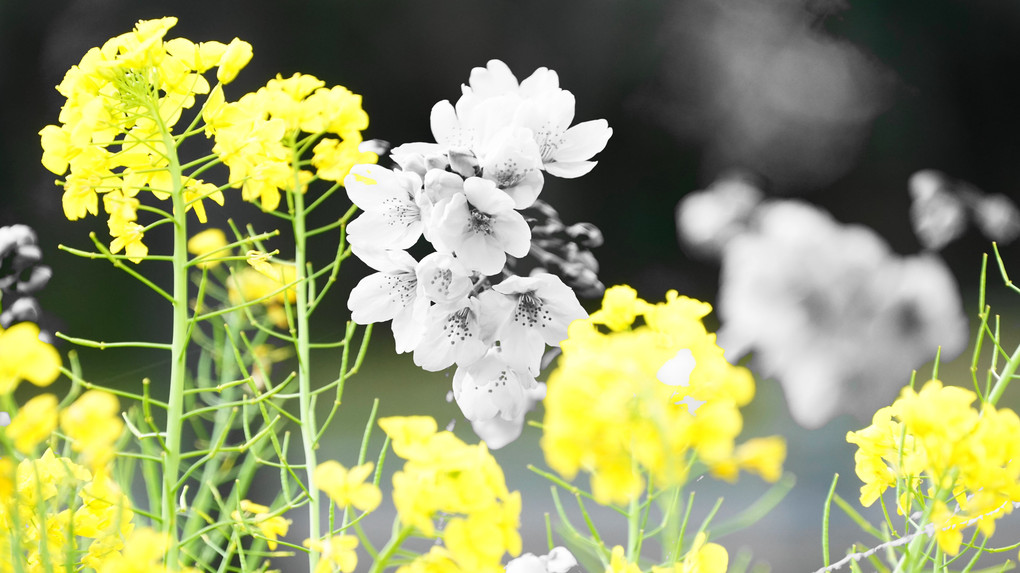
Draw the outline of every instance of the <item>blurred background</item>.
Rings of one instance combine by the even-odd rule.
[[[23,223],[34,227],[54,277],[38,298],[57,330],[106,341],[162,339],[170,317],[159,298],[105,263],[82,260],[57,249],[59,244],[89,249],[88,231],[107,235],[103,219],[65,220],[53,176],[40,165],[39,129],[56,121],[62,99],[53,88],[89,48],[131,28],[137,20],[173,15],[180,21],[168,36],[227,42],[236,35],[254,45],[254,60],[226,90],[232,100],[279,74],[308,73],[361,94],[371,122],[364,136],[399,143],[430,140],[429,111],[436,101],[457,98],[472,69],[498,57],[522,79],[541,65],[559,72],[561,86],[577,96],[576,122],[605,117],[615,132],[592,174],[576,180],[547,178],[542,197],[558,209],[564,222],[591,221],[603,231],[606,244],[595,251],[605,285],[629,283],[648,300],[661,300],[667,289],[714,302],[719,288],[719,263],[691,258],[678,246],[674,212],[677,202],[735,167],[753,174],[767,197],[801,198],[827,209],[840,222],[865,224],[884,238],[894,252],[908,256],[923,249],[910,227],[908,179],[920,169],[937,169],[988,192],[1020,197],[1020,84],[1014,77],[1020,58],[1020,3],[956,0],[861,2],[846,0],[609,0],[416,2],[408,0],[205,1],[57,0],[45,2],[0,2],[0,225]],[[855,501],[859,484],[845,433],[864,424],[844,415],[811,432],[793,423],[777,382],[759,379],[759,396],[746,412],[745,437],[781,433],[789,439],[788,469],[799,477],[796,487],[775,511],[754,527],[720,540],[732,553],[745,546],[775,571],[813,571],[821,566],[820,526],[823,502],[834,472],[841,474],[838,493]],[[451,375],[421,372],[407,355],[395,355],[387,327],[377,328],[363,373],[350,383],[328,453],[350,465],[373,396],[381,397],[380,415],[433,414],[443,423],[456,419],[460,436],[475,439],[455,405],[445,402]],[[523,490],[525,551],[543,553],[542,512],[552,511],[546,483],[523,468],[528,462],[543,466],[536,428],[526,428],[522,438],[496,453],[513,488]],[[81,351],[86,377],[99,383],[131,386],[147,375],[158,381],[164,358],[159,353]],[[991,250],[987,239],[972,229],[940,252],[959,284],[966,314],[975,316],[981,254]],[[339,287],[318,313],[317,337],[340,338],[347,317],[346,293],[369,269],[354,261],[345,267]],[[737,513],[766,488],[759,479],[745,476],[735,486],[702,482],[695,514],[707,512],[719,495],[726,496],[721,515]],[[270,231],[279,223],[230,195],[225,208],[211,212],[210,224],[222,226],[228,217]],[[1006,341],[1016,343],[1018,307],[994,271],[990,276],[989,302],[1002,313]],[[865,538],[846,517],[833,512],[832,553]],[[969,358],[942,367],[946,381],[969,386]],[[1001,545],[1019,536],[1016,516],[1005,519],[995,539]],[[335,211],[318,213],[327,222],[347,210],[346,198],[334,197]],[[1015,248],[1005,248],[1005,262],[1020,277]],[[319,354],[330,378],[339,357]],[[332,256],[336,242],[322,241],[321,258]],[[1010,390],[1002,404],[1017,406],[1017,392]],[[155,263],[143,263],[156,278],[164,271]],[[167,248],[153,232],[152,252]],[[300,519],[296,518],[292,536],[300,542]],[[377,516],[379,531],[388,529],[387,517]],[[292,252],[279,240],[282,257]]]

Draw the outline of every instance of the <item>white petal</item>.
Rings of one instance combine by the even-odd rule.
[[[368,211],[364,212],[347,226],[347,238],[351,244],[367,248],[386,249],[406,249],[414,245],[422,234],[423,224],[420,219],[411,221],[404,225],[400,224],[391,217],[384,213]]]
[[[514,209],[514,201],[508,195],[497,188],[494,181],[477,177],[471,177],[463,181],[463,189],[469,203],[477,209],[491,215]]]
[[[454,249],[457,255],[469,269],[476,270],[488,276],[497,274],[504,268],[506,261],[506,254],[499,242],[492,236],[471,233]]]
[[[657,372],[656,376],[658,380],[664,384],[671,386],[688,386],[690,377],[696,366],[696,361],[690,349],[683,348],[679,350],[676,355],[665,363]]]
[[[604,149],[613,132],[605,119],[585,121],[570,128],[563,134],[563,143],[559,145],[554,155],[555,162],[571,162],[587,160]]]
[[[344,185],[352,202],[365,211],[381,210],[386,199],[401,198],[409,200],[408,194],[401,181],[396,178],[394,172],[375,164],[360,164],[354,166],[344,180]]]
[[[477,67],[472,69],[469,81],[471,92],[480,97],[491,97],[517,91],[519,85],[516,77],[505,63],[497,59],[492,59],[487,64],[486,68]]]
[[[398,354],[413,351],[420,342],[425,330],[426,318],[429,302],[421,297],[416,297],[413,303],[403,308],[394,318],[391,326],[395,343],[395,349]]]
[[[552,175],[563,178],[576,178],[587,174],[596,166],[597,162],[591,161],[578,161],[576,162],[549,162],[544,165],[545,171]]]
[[[351,248],[354,255],[371,267],[377,271],[393,273],[404,272],[413,272],[417,262],[414,258],[405,251],[401,250],[387,250],[356,245],[352,244]]]
[[[560,90],[558,74],[554,71],[541,66],[527,78],[521,81],[519,91],[521,96],[526,98],[539,96]]]
[[[500,346],[503,352],[504,359],[514,368],[528,373],[533,376],[538,376],[541,359],[545,346],[542,336],[536,329],[525,326],[512,319],[501,331]]]
[[[466,196],[462,193],[457,193],[452,197],[438,203],[433,207],[429,224],[431,238],[436,250],[454,253],[464,241],[470,217]]]
[[[465,134],[453,105],[447,100],[443,100],[433,106],[430,117],[430,122],[433,135],[437,142],[443,146],[470,147],[471,143],[471,138]]]
[[[352,312],[351,317],[357,324],[369,324],[393,319],[396,314],[404,308],[406,291],[415,287],[413,275],[405,276],[388,274],[379,272],[365,277],[352,289],[347,306]]]
[[[531,206],[540,194],[544,185],[544,176],[541,170],[535,169],[530,171],[514,186],[503,190],[514,200],[514,209],[524,209]]]
[[[496,217],[491,223],[493,231],[506,253],[519,258],[526,256],[531,248],[531,230],[523,216],[519,212],[511,210]]]

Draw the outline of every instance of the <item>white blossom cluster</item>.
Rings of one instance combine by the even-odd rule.
[[[399,167],[391,170],[378,165],[356,165],[344,181],[349,197],[364,212],[346,228],[353,253],[378,272],[366,277],[353,289],[348,304],[354,322],[365,324],[391,320],[397,352],[412,352],[415,364],[428,371],[439,371],[456,365],[452,392],[464,415],[478,427],[490,421],[501,428],[509,421],[512,437],[493,440],[507,442],[519,435],[529,396],[535,396],[540,364],[546,345],[558,346],[571,320],[587,317],[572,289],[556,276],[545,272],[522,278],[505,270],[509,258],[525,257],[532,248],[532,230],[520,211],[534,204],[542,190],[545,174],[568,178],[583,176],[596,165],[590,158],[603,149],[612,133],[605,119],[572,125],[575,104],[573,94],[560,88],[557,73],[542,67],[520,83],[503,62],[491,59],[486,68],[475,68],[455,105],[443,100],[432,107],[431,126],[436,143],[410,143],[393,148],[391,157]],[[435,251],[418,260],[406,251],[424,237]]]
[[[840,413],[852,413],[867,420],[878,406],[889,402],[915,369],[941,352],[942,359],[952,358],[964,349],[968,329],[956,281],[943,260],[931,253],[898,256],[876,232],[861,225],[842,224],[821,208],[796,200],[768,200],[744,178],[725,178],[679,202],[677,224],[696,221],[699,225],[677,231],[687,247],[698,253],[716,253],[722,264],[718,302],[720,322],[719,343],[733,361],[750,352],[756,372],[781,382],[792,417],[805,428],[818,428]]]

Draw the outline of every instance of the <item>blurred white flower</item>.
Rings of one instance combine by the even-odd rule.
[[[744,231],[753,210],[764,198],[763,193],[744,177],[736,174],[719,178],[706,189],[688,194],[678,203],[676,214],[678,236],[682,245],[693,255],[715,259],[719,258],[730,240]]]
[[[559,546],[554,548],[546,555],[538,557],[531,553],[526,553],[508,563],[506,567],[506,573],[567,573],[579,564],[570,551],[564,547]]]
[[[991,240],[1001,243],[1009,243],[1016,239],[1020,232],[1020,212],[1014,202],[1003,194],[996,194],[982,197],[975,206],[974,211],[975,221],[978,227],[985,236]]]
[[[896,77],[871,55],[820,26],[816,9],[829,0],[729,0],[670,3],[663,31],[665,50],[659,77],[648,85],[640,105],[687,144],[700,146],[704,170],[711,171],[739,164],[767,178],[777,189],[806,191],[821,188],[852,167],[870,133],[871,122],[891,103]]]
[[[752,352],[754,365],[760,373],[777,378],[783,386],[793,419],[807,428],[818,428],[840,412],[852,412],[866,421],[877,407],[891,400],[913,370],[934,357],[940,345],[943,359],[950,359],[963,350],[968,329],[956,283],[942,260],[930,255],[901,257],[891,252],[880,236],[864,226],[840,224],[824,211],[799,201],[783,201],[763,204],[756,211],[748,232],[731,240],[724,253],[718,306],[721,322],[719,341],[730,360]]]
[[[911,200],[910,219],[914,232],[925,249],[937,251],[961,236],[966,231],[967,219],[965,202],[953,192],[950,184],[942,173],[932,170],[922,170],[912,175],[908,183]]]

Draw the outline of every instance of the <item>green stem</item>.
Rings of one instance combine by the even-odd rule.
[[[152,113],[159,121],[168,155],[173,190],[172,197],[174,218],[173,265],[173,319],[171,349],[171,366],[166,428],[166,445],[163,478],[163,495],[161,507],[162,532],[170,537],[170,541],[165,559],[166,565],[176,571],[179,566],[179,541],[177,527],[177,487],[181,454],[182,421],[186,375],[186,354],[189,319],[188,315],[187,242],[188,236],[181,170],[175,142],[156,110]]]
[[[307,279],[307,254],[306,211],[304,203],[304,196],[300,190],[299,170],[294,168],[294,191],[287,192],[292,200],[290,204],[295,243],[296,320],[296,333],[291,334],[297,338],[297,349],[300,424],[304,456],[307,490],[309,498],[309,538],[316,540],[321,538],[320,521],[319,493],[314,477],[317,461],[315,449],[317,434],[311,387],[309,313],[309,285]],[[309,571],[316,571],[318,553],[311,550],[308,554],[309,562]],[[296,165],[299,158],[295,148],[292,164]]]
[[[387,565],[390,557],[397,551],[403,542],[412,532],[414,528],[411,526],[405,526],[394,536],[390,540],[379,552],[373,563],[370,573],[379,573],[383,571]]]

